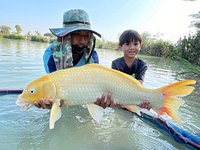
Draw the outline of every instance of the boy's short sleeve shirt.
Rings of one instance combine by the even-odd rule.
[[[147,69],[147,66],[145,62],[138,58],[135,59],[130,68],[129,68],[125,62],[124,58],[122,57],[117,59],[113,61],[112,62],[112,68],[120,71],[135,77],[138,80],[144,80],[145,73]]]

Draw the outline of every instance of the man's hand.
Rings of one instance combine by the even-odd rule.
[[[55,101],[56,100],[50,99],[49,99],[48,103],[45,103],[45,102],[44,98],[41,98],[38,103],[36,101],[34,104],[36,107],[46,109],[51,109],[51,108],[53,105]],[[61,108],[64,103],[64,100],[61,100],[60,102],[60,106]]]
[[[112,97],[112,94],[110,93],[103,93],[101,96],[96,99],[95,104],[100,106],[104,108],[108,107],[115,108],[115,107],[119,108],[124,107],[122,105],[124,104],[120,103],[119,103],[115,101]]]

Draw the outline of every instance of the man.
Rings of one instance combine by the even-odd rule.
[[[95,31],[91,29],[90,24],[89,17],[87,13],[83,10],[79,9],[73,9],[75,10],[70,10],[64,13],[63,18],[63,28],[58,28],[50,29],[51,32],[57,37],[57,41],[51,44],[46,50],[43,57],[45,69],[47,73],[50,73],[57,70],[64,69],[76,66],[81,66],[87,63],[99,63],[97,52],[95,50],[95,38],[94,34],[100,37],[101,37],[101,35]]]

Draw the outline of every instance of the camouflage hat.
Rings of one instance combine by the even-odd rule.
[[[55,36],[60,37],[65,36],[71,33],[72,32],[76,31],[81,30],[89,31],[95,34],[100,37],[101,37],[101,34],[91,29],[89,18],[88,14],[83,10],[79,9],[74,9],[72,10],[66,11],[63,16],[63,28],[51,28],[50,30]]]

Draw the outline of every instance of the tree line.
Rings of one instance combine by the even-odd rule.
[[[0,37],[12,39],[27,40],[41,42],[48,43],[53,41],[57,38],[53,36],[54,35],[50,33],[46,33],[42,35],[39,31],[34,31],[36,32],[34,34],[31,34],[30,30],[27,34],[23,35],[22,34],[22,29],[20,25],[15,25],[15,31],[13,32],[11,31],[11,27],[4,25],[0,25]]]

